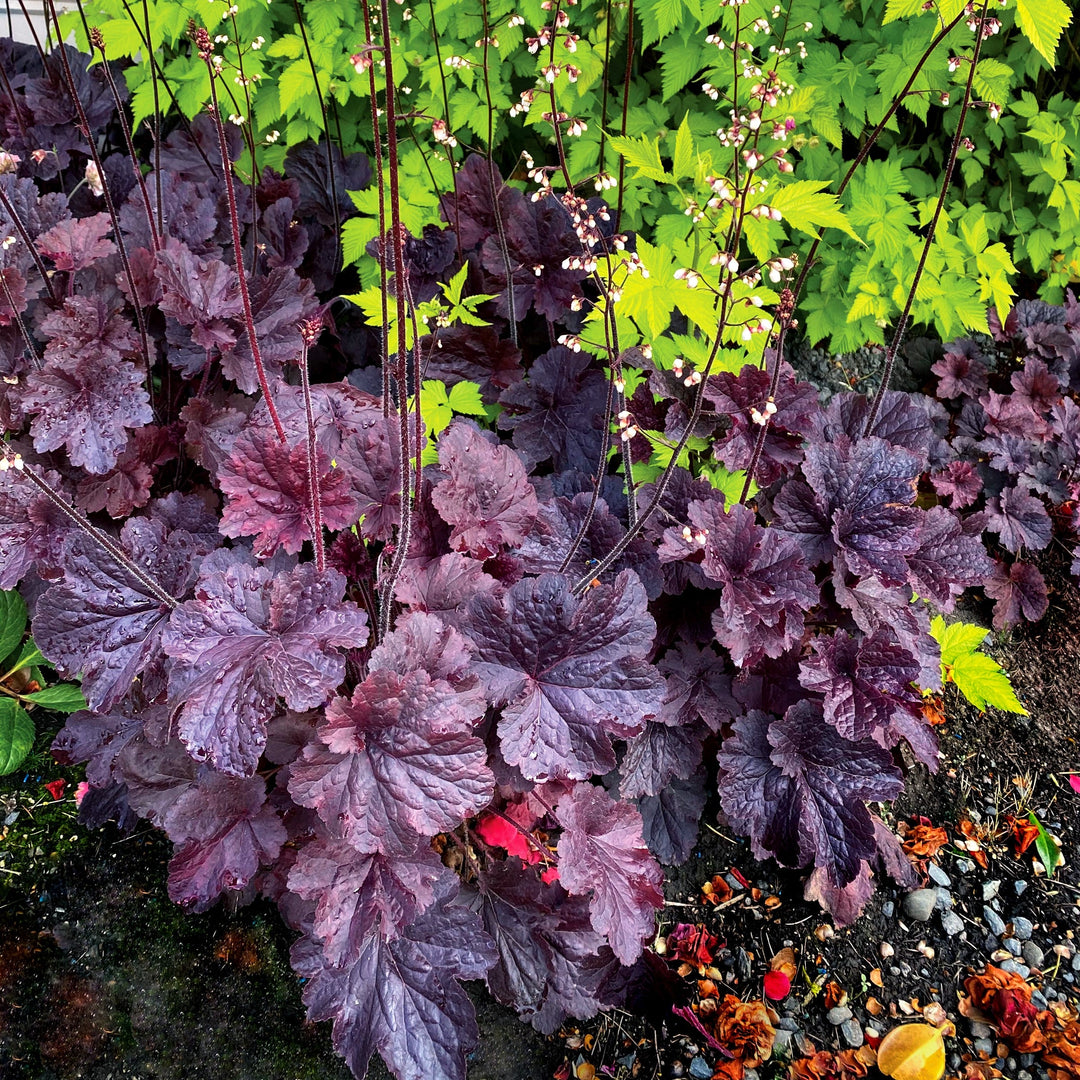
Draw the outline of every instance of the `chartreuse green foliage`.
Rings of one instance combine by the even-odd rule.
[[[979,650],[988,633],[986,629],[976,625],[957,622],[946,625],[942,616],[936,616],[931,625],[931,634],[941,647],[942,682],[953,682],[968,700],[982,712],[989,706],[1006,711],[1027,715],[1011,686],[1008,676],[992,658]]]
[[[524,149],[545,166],[554,165],[549,87],[554,86],[557,110],[580,122],[563,128],[567,166],[580,191],[605,190],[622,208],[621,228],[640,233],[642,262],[654,279],[673,266],[703,271],[708,255],[695,219],[704,175],[728,173],[734,152],[717,138],[730,122],[731,100],[746,109],[752,80],[742,77],[745,54],[729,47],[736,38],[766,56],[770,46],[786,48],[777,112],[793,124],[798,181],[768,198],[785,220],[747,219],[739,261],[799,253],[819,228],[829,228],[802,299],[804,332],[836,350],[885,341],[901,310],[916,267],[967,78],[974,36],[962,19],[921,70],[871,156],[837,204],[830,195],[869,130],[883,118],[942,25],[962,12],[963,0],[943,0],[926,11],[921,0],[795,0],[775,16],[772,0],[723,7],[698,0],[640,0],[635,5],[635,62],[623,113],[627,8],[601,0],[586,0],[566,9],[577,39],[573,53],[536,41],[553,16],[538,0],[488,0],[486,5],[431,0],[410,6],[390,4],[401,127],[401,218],[412,233],[442,222],[440,196],[453,187],[453,169],[467,153],[492,149],[503,176],[512,174]],[[966,121],[972,147],[964,149],[911,314],[943,338],[986,327],[987,305],[1006,315],[1019,271],[1038,278],[1042,297],[1055,303],[1080,273],[1080,117],[1075,99],[1043,92],[1058,54],[1066,54],[1059,86],[1075,86],[1080,63],[1059,44],[1072,15],[1064,0],[1014,0],[992,7],[1002,31],[985,40],[973,84],[976,104]],[[153,46],[182,111],[193,116],[210,98],[206,70],[186,37],[189,18],[216,35],[232,100],[222,103],[242,123],[261,164],[279,166],[287,147],[330,131],[345,151],[371,149],[368,60],[373,62],[379,94],[385,84],[378,52],[368,53],[362,7],[323,0],[278,1],[147,0]],[[662,288],[627,287],[625,315],[655,336],[673,304],[701,332],[714,319],[707,298],[675,297],[670,281]],[[110,57],[144,58],[141,5],[125,0],[89,0],[86,21],[103,29]],[[367,288],[377,283],[377,266],[364,250],[378,230],[375,187],[352,195],[360,215],[344,223],[343,250]],[[154,104],[146,61],[128,73],[136,122],[147,118]],[[620,154],[628,166],[619,192],[602,185],[619,172]],[[66,27],[83,43],[83,20],[72,12]],[[553,169],[549,182],[558,189],[564,178]]]
[[[438,283],[443,296],[414,305],[413,312],[416,318],[416,328],[422,335],[432,323],[439,328],[462,324],[477,326],[490,325],[476,313],[480,305],[495,298],[493,294],[463,295],[468,269],[464,264],[448,283]],[[346,295],[342,298],[358,305],[364,313],[367,325],[377,327],[383,326],[383,295],[379,284],[374,284],[358,293]],[[387,305],[387,338],[391,352],[396,351],[398,340],[398,317],[396,300],[390,296]],[[405,317],[405,348],[412,349],[415,340],[413,319]]]
[[[26,637],[27,607],[17,591],[0,591],[0,657],[5,657],[0,666],[0,775],[5,775],[17,769],[33,747],[35,731],[28,709],[38,706],[61,712],[72,712],[86,707],[85,699],[77,686],[66,683],[45,687],[40,665],[44,663],[44,658],[32,640]]]

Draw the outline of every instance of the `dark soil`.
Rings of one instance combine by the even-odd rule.
[[[989,863],[983,870],[952,844],[936,856],[937,906],[926,920],[907,916],[901,891],[885,881],[853,927],[838,930],[817,905],[803,901],[801,876],[760,862],[707,810],[698,849],[684,866],[670,870],[660,930],[667,933],[677,923],[702,923],[725,944],[714,951],[724,990],[746,999],[760,997],[769,960],[784,946],[794,947],[799,968],[792,992],[776,1009],[783,1029],[775,1055],[758,1072],[764,1078],[784,1075],[786,1053],[849,1046],[857,1030],[881,1033],[933,1001],[940,1001],[958,1029],[946,1042],[953,1076],[971,1061],[990,1061],[1009,1080],[1039,1080],[1039,1062],[1009,1055],[957,1014],[957,994],[972,971],[1013,954],[1043,995],[1077,1003],[1080,980],[1080,800],[1065,779],[1080,768],[1080,597],[1063,555],[1052,553],[1040,564],[1054,588],[1050,613],[1039,625],[991,637],[991,651],[1008,672],[1030,717],[979,713],[953,692],[946,697],[947,724],[939,730],[945,760],[936,776],[914,767],[904,797],[884,815],[891,824],[922,817],[951,831],[965,817],[973,822]],[[345,1080],[349,1072],[331,1050],[329,1026],[305,1024],[298,982],[287,964],[291,935],[268,904],[185,916],[164,894],[168,842],[144,826],[124,839],[109,828],[86,839],[3,879],[0,895],[0,1076],[5,1080],[160,1078],[164,1080]],[[670,962],[654,957],[634,1004],[544,1040],[476,989],[482,1043],[470,1066],[470,1080],[548,1080],[557,1070],[591,1064],[608,1077],[709,1076],[720,1057],[669,1011],[672,1000],[692,1000],[698,973],[680,979]],[[1065,864],[1051,878],[1034,872],[1031,850],[1017,858],[1007,816],[1024,820],[1031,811],[1061,841]],[[706,905],[700,886],[726,874],[735,891],[722,909]],[[831,1023],[826,1004],[844,991],[854,1027]],[[51,829],[50,843],[73,831],[69,817]],[[985,619],[990,610],[968,607],[965,620]],[[14,802],[9,777],[0,810]],[[984,912],[984,898],[1002,925],[996,928]],[[388,1074],[377,1060],[370,1075],[385,1080]],[[872,998],[882,1005],[878,1016],[867,1008]],[[49,778],[26,776],[30,787]]]

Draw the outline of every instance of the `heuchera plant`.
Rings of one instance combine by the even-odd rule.
[[[478,979],[543,1033],[620,1001],[646,966],[642,953],[663,902],[661,865],[687,858],[709,796],[758,853],[810,871],[807,893],[850,922],[871,892],[877,867],[903,875],[896,839],[867,806],[897,796],[912,759],[936,767],[936,745],[918,691],[940,687],[940,653],[929,619],[985,580],[1010,613],[1038,615],[1030,564],[995,569],[983,539],[1016,555],[1076,529],[1075,501],[1077,309],[1018,308],[990,343],[957,344],[941,359],[942,394],[968,398],[955,419],[934,399],[887,390],[898,334],[877,396],[839,395],[825,408],[782,358],[800,284],[787,287],[794,257],[752,252],[781,239],[764,228],[743,251],[743,222],[797,216],[803,229],[850,226],[821,184],[783,186],[787,150],[759,150],[762,130],[787,139],[777,58],[754,90],[757,125],[737,118],[724,136],[734,153],[726,175],[682,133],[672,170],[717,200],[702,236],[700,270],[626,233],[601,198],[574,194],[553,82],[546,79],[560,165],[533,167],[534,197],[504,182],[489,153],[468,158],[442,204],[448,228],[410,237],[401,225],[392,47],[383,49],[386,147],[372,164],[308,144],[244,184],[233,174],[241,143],[217,111],[215,46],[204,29],[191,42],[208,72],[214,108],[147,147],[126,127],[122,73],[61,46],[48,55],[1,44],[0,173],[0,415],[8,435],[0,465],[0,588],[19,586],[32,608],[33,638],[64,678],[81,675],[87,704],[57,736],[57,757],[87,764],[84,822],[151,820],[174,842],[168,894],[192,910],[268,896],[299,935],[292,956],[311,1019],[332,1021],[334,1044],[359,1077],[377,1050],[398,1077],[461,1078],[478,1027],[459,980]],[[376,183],[383,206],[378,333],[351,307],[319,301],[336,271],[334,219],[351,213],[345,190]],[[425,426],[424,386],[442,384],[434,449]],[[544,32],[550,50],[571,31],[559,11]],[[392,39],[386,4],[372,37]],[[994,439],[986,476],[972,461]],[[975,65],[986,6],[973,19]]]

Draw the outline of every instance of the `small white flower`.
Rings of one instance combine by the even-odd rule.
[[[95,196],[100,197],[104,194],[104,188],[102,180],[96,164],[91,160],[86,163],[84,177],[86,182],[92,192]]]

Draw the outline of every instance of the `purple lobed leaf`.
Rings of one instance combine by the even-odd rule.
[[[470,422],[456,420],[439,439],[439,464],[447,478],[434,486],[431,496],[433,505],[447,523],[453,526],[450,538],[451,547],[480,559],[490,558],[503,546],[519,546],[531,528],[537,513],[537,499],[519,457],[507,447],[491,441]]]
[[[165,662],[162,640],[171,609],[84,532],[72,531],[65,553],[65,581],[50,588],[38,601],[33,622],[35,640],[44,654],[67,679],[82,675],[82,690],[92,711],[110,711],[130,692],[136,679],[142,676],[143,690],[151,700],[165,688]],[[162,523],[142,518],[128,520],[120,534],[119,545],[134,563],[171,596],[184,596],[193,584],[202,557],[210,550],[210,544],[182,529],[170,530]]]
[[[448,681],[432,677],[423,669],[400,673],[386,666],[374,669],[349,698],[334,698],[317,730],[329,752],[311,747],[291,769],[290,792],[297,803],[315,808],[328,826],[361,852],[410,853],[422,838],[453,827],[483,808],[493,796],[494,783],[483,742],[473,734],[473,726],[483,713],[484,701],[478,693],[458,693]],[[397,630],[384,644],[383,663],[404,632]]]
[[[504,758],[532,780],[581,779],[610,770],[616,764],[610,735],[625,737],[637,733],[646,717],[657,714],[663,698],[663,677],[645,660],[652,642],[654,623],[647,611],[645,593],[637,579],[624,570],[612,584],[593,588],[580,599],[572,595],[568,578],[550,573],[516,583],[504,596],[482,595],[472,599],[460,627],[476,646],[475,666],[492,703],[503,707],[498,732]]]
[[[791,706],[781,720],[772,720],[766,714],[754,711],[734,723],[734,734],[723,746],[718,760],[722,771],[720,790],[722,805],[729,818],[748,827],[757,857],[774,854],[786,865],[803,866],[813,862],[824,871],[833,887],[842,887],[855,879],[862,865],[875,852],[873,827],[865,801],[895,798],[902,788],[901,776],[889,753],[871,742],[843,740],[824,720],[821,705],[809,699]]]
[[[366,614],[350,602],[340,601],[346,582],[335,570],[319,574],[310,563],[275,574],[270,567],[252,565],[236,552],[221,552],[204,563],[194,598],[175,609],[163,637],[164,650],[173,659],[168,690],[178,717],[180,737],[196,759],[210,761],[217,770],[236,776],[253,774],[266,739],[266,727],[280,695],[291,709],[302,710],[324,704],[344,678],[344,659],[338,647],[363,647],[368,637]]]
[[[572,895],[591,893],[590,911],[593,928],[606,936],[615,954],[623,964],[630,965],[641,955],[643,939],[653,933],[656,910],[663,906],[662,873],[643,841],[641,816],[633,806],[612,799],[602,788],[578,783],[560,801],[555,815],[563,830],[558,845],[560,883]]]
[[[699,563],[706,577],[721,584],[721,602],[713,616],[713,628],[720,643],[730,650],[736,665],[750,667],[765,656],[777,657],[801,638],[805,612],[818,601],[818,589],[797,544],[774,529],[757,526],[753,512],[739,504],[726,511],[717,501],[703,502],[694,500],[687,509],[691,538],[675,527],[667,528],[659,553],[662,562],[691,558]]]
[[[219,486],[227,500],[222,511],[221,533],[230,537],[254,535],[253,550],[257,557],[266,558],[280,549],[295,555],[312,537],[308,442],[290,446],[282,443],[274,432],[260,432],[235,444],[233,453],[219,472]],[[317,478],[323,527],[333,530],[348,529],[359,517],[357,502],[351,492],[348,478],[342,470],[333,468],[325,451],[316,446]]]
[[[365,1076],[372,1053],[378,1050],[398,1080],[466,1080],[466,1055],[475,1047],[479,1035],[472,1004],[456,980],[481,978],[497,959],[495,947],[472,911],[451,904],[444,888],[435,904],[390,942],[373,932],[365,939],[357,961],[341,968],[330,965],[314,940],[304,937],[292,950],[292,967],[305,979],[304,1000],[311,1021],[333,1020],[333,1043],[356,1076]]]
[[[131,362],[123,360],[111,361],[91,354],[73,365],[63,361],[49,361],[40,371],[30,374],[22,403],[27,412],[36,413],[30,431],[39,453],[66,447],[70,462],[94,474],[103,474],[112,469],[128,441],[127,429],[138,428],[152,421],[153,415],[141,374]]]
[[[996,562],[992,573],[984,587],[986,595],[996,601],[993,616],[993,625],[996,630],[1011,628],[1024,620],[1037,623],[1046,613],[1049,606],[1048,588],[1041,572],[1031,564],[1016,560],[1006,568],[1004,563]]]
[[[436,901],[436,883],[450,875],[430,850],[419,849],[416,853],[391,857],[378,853],[359,853],[343,840],[319,837],[303,845],[288,876],[288,888],[303,898],[315,902],[311,934],[320,941],[326,961],[335,968],[356,962],[370,935],[390,941]]]
[[[802,683],[807,689],[821,693],[824,698],[824,717],[845,739],[856,741],[875,736],[890,726],[894,713],[900,710],[917,711],[922,699],[912,685],[918,678],[919,666],[914,657],[893,639],[883,627],[858,640],[839,630],[830,637],[818,636],[813,641],[814,655],[803,660],[800,667]]]

